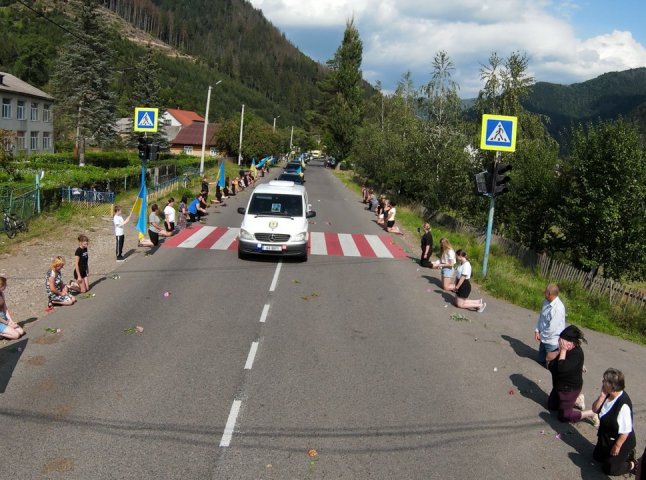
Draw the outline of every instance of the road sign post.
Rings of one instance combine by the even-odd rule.
[[[132,129],[136,132],[158,132],[158,113],[159,109],[146,107],[135,107],[134,128]]]
[[[482,271],[483,276],[486,276],[488,268],[488,263],[493,225],[495,206],[495,199],[497,191],[502,194],[507,190],[504,184],[508,182],[508,177],[499,178],[499,171],[498,166],[501,159],[501,151],[514,152],[516,147],[517,117],[497,115],[483,115],[482,120],[481,141],[480,148],[483,150],[492,150],[496,151],[496,155],[491,171],[491,191],[489,192],[490,200],[488,215],[487,229],[485,239],[485,247]],[[511,169],[511,166],[505,166],[505,168],[500,170],[500,175]]]

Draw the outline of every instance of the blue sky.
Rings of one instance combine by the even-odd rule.
[[[404,73],[410,71],[417,86],[429,82],[433,55],[444,49],[455,63],[454,78],[460,86],[460,95],[465,98],[476,96],[482,85],[478,71],[494,51],[503,58],[513,51],[526,52],[529,58],[529,72],[536,80],[567,84],[588,80],[606,72],[646,66],[646,0],[389,0],[250,0],[253,4],[305,54],[322,63],[332,57],[342,40],[346,20],[353,16],[364,45],[362,69],[364,78],[373,84],[379,80],[386,91],[393,91]]]

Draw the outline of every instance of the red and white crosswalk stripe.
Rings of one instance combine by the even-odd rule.
[[[310,255],[386,258],[406,258],[406,252],[388,235],[371,235],[328,232],[310,232],[309,237]],[[217,227],[198,225],[193,225],[190,229],[186,229],[174,236],[165,240],[163,247],[170,247],[221,250],[237,250],[238,242],[239,228]]]

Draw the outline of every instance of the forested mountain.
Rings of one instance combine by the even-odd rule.
[[[324,76],[325,68],[302,54],[248,2],[241,0],[164,0],[153,2],[149,0],[106,0],[98,3],[105,7],[105,21],[110,24],[113,33],[110,48],[116,53],[115,66],[119,77],[113,81],[119,100],[119,115],[131,115],[128,99],[131,91],[133,73],[142,59],[145,45],[150,44],[158,51],[156,56],[160,69],[161,100],[164,106],[194,110],[203,113],[208,85],[223,80],[214,92],[211,107],[211,119],[223,120],[240,111],[241,104],[269,122],[280,114],[282,125],[304,125],[307,112],[315,107],[318,95],[316,84]],[[46,91],[50,90],[50,79],[60,47],[66,40],[66,30],[76,13],[70,9],[71,3],[57,0],[42,0],[29,8],[18,2],[0,1],[0,70],[9,72]]]
[[[523,106],[532,112],[538,113],[549,117],[548,129],[555,138],[559,138],[563,129],[569,127],[574,123],[584,123],[601,119],[614,119],[621,116],[627,119],[635,119],[640,123],[642,132],[646,134],[646,68],[638,68],[619,72],[612,72],[604,74],[594,79],[570,85],[561,85],[545,82],[538,82],[534,85],[530,96],[523,102]]]
[[[285,36],[264,17],[262,13],[245,0],[105,0],[104,5],[138,28],[187,53],[197,55],[210,66],[247,86],[260,92],[271,101],[294,113],[310,109],[317,94],[316,84],[324,74],[323,67],[304,55],[287,40]]]

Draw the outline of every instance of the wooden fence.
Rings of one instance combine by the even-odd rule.
[[[523,265],[539,271],[541,275],[549,281],[557,282],[562,281],[572,281],[581,285],[588,293],[606,297],[611,304],[619,304],[625,310],[630,304],[642,309],[646,309],[646,292],[623,285],[608,278],[594,276],[591,272],[586,272],[566,263],[554,259],[545,254],[539,254],[515,242],[500,236],[492,235],[492,245],[496,245],[506,253],[519,259]]]

